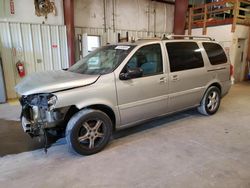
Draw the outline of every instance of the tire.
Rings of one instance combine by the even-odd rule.
[[[85,109],[80,111],[73,116],[68,123],[66,130],[66,139],[70,150],[76,152],[81,155],[89,155],[94,154],[102,150],[108,143],[110,139],[112,131],[112,122],[108,116],[103,112],[98,110],[90,109]]]
[[[198,111],[202,114],[207,116],[215,114],[218,110],[220,105],[221,97],[221,93],[219,89],[215,86],[212,86],[208,88],[201,102],[201,104],[198,108]]]

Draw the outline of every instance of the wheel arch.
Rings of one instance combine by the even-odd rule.
[[[84,108],[88,108],[102,111],[103,112],[108,115],[111,120],[113,125],[111,126],[113,126],[113,130],[115,130],[116,124],[116,116],[113,110],[109,106],[102,104],[97,104],[93,105],[90,105]]]
[[[220,91],[221,92],[222,92],[222,88],[221,84],[217,81],[212,81],[214,82],[210,82],[209,85],[208,83],[202,95],[202,97],[200,101],[201,103],[202,101],[202,100],[204,97],[208,89],[213,86],[217,87]]]
[[[106,105],[102,104],[95,104],[91,105],[88,105],[81,108],[78,108],[78,107],[74,105],[70,106],[70,107],[67,112],[65,116],[65,121],[68,122],[74,114],[75,114],[80,111],[84,109],[90,109],[99,110],[103,112],[108,115],[109,119],[110,118],[112,122],[112,125],[114,131],[117,124],[117,117],[113,109],[110,107]]]
[[[210,85],[209,86],[207,89],[213,86],[217,87],[220,91],[221,93],[222,87],[218,82],[215,82]]]

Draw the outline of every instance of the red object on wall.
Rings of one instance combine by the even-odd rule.
[[[232,64],[230,64],[230,76],[233,76],[234,72],[234,68]]]
[[[11,14],[15,14],[15,11],[14,0],[10,0],[10,12]]]
[[[175,0],[175,5],[174,22],[174,34],[178,35],[182,35],[185,34],[185,30],[186,16],[188,8],[188,2],[190,1],[186,0]]]
[[[74,0],[64,0],[64,18],[67,31],[67,41],[68,47],[69,59],[70,65],[73,65],[75,62],[75,49],[74,38],[75,34],[74,27]]]
[[[16,64],[16,66],[18,73],[21,78],[25,76],[25,71],[24,64],[22,62],[18,61]]]

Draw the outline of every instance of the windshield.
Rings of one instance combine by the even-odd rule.
[[[129,45],[108,45],[110,46],[106,46],[99,48],[83,58],[83,59],[79,61],[71,67],[68,70],[72,72],[83,74],[88,74],[92,75],[99,74],[106,74],[111,72],[122,62],[135,46]]]

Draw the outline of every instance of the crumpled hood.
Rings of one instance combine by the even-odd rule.
[[[16,92],[20,95],[28,95],[38,93],[48,93],[66,89],[88,85],[92,84],[93,83],[98,79],[100,75],[85,75],[71,72],[67,71],[60,70],[58,71],[51,71],[45,72],[35,73],[23,79],[15,88]]]

